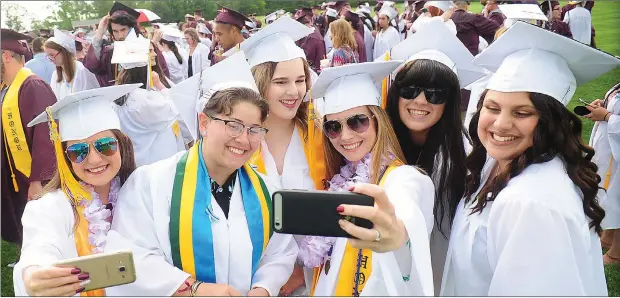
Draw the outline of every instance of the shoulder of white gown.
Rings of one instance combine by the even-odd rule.
[[[411,182],[412,180],[432,183],[430,177],[419,169],[413,166],[407,165],[401,165],[392,170],[386,177],[386,183],[393,181],[407,181]]]
[[[50,209],[56,214],[58,218],[68,218],[73,219],[73,212],[69,200],[65,194],[59,189],[52,192],[47,193],[38,199],[29,201],[26,206],[26,210],[42,210],[47,213]],[[29,212],[24,212],[24,216],[25,215],[29,214]],[[39,214],[39,212],[34,212],[34,214]]]

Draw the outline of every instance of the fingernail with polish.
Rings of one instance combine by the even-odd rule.
[[[344,212],[344,206],[338,206],[336,209],[337,212],[340,213]]]
[[[82,274],[78,275],[78,279],[81,280],[85,280],[89,278],[89,274],[87,273]]]
[[[80,288],[76,290],[76,293],[80,293],[84,291],[86,289],[84,287],[80,287]]]
[[[88,279],[83,281],[80,283],[80,286],[84,287],[92,282],[90,281],[92,280]]]
[[[71,270],[71,274],[80,274],[81,272],[82,271],[78,268],[75,268]]]

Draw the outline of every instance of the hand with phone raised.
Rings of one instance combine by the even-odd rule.
[[[85,290],[84,286],[90,282],[88,273],[82,273],[79,268],[66,268],[51,266],[51,267],[29,266],[23,272],[23,277],[26,290],[29,296],[73,296]]]
[[[393,205],[382,187],[372,184],[359,184],[348,190],[356,193],[366,195],[374,198],[375,206],[345,205],[339,206],[337,210],[341,215],[362,218],[368,220],[373,223],[373,228],[370,229],[358,226],[346,220],[340,220],[339,223],[342,229],[357,239],[350,239],[349,242],[352,247],[360,249],[370,249],[378,253],[394,251],[403,246],[407,240],[407,232],[404,223],[396,217],[395,209]]]

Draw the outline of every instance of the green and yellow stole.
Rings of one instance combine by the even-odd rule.
[[[212,228],[212,218],[208,210],[211,210],[212,198],[210,178],[203,158],[201,148],[202,142],[198,142],[177,163],[175,178],[173,186],[169,228],[172,257],[174,266],[182,270],[198,280],[209,283],[216,283],[216,276],[214,250],[214,242]],[[270,194],[263,180],[250,165],[246,163],[238,172],[242,199],[253,249],[252,254],[252,277],[256,271],[261,258],[272,234],[271,221],[272,208]]]

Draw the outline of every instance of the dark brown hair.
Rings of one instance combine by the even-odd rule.
[[[133,146],[130,138],[117,129],[110,130],[118,141],[119,148],[119,152],[121,156],[121,165],[117,175],[120,179],[120,185],[123,185],[136,168]],[[42,197],[46,194],[54,192],[60,189],[61,182],[58,170],[56,170],[51,179],[44,187],[40,194],[34,198],[38,199]],[[71,166],[71,161],[64,154],[65,160],[73,176],[80,182],[79,178],[75,174]],[[78,225],[79,218],[76,207],[72,204],[75,221],[74,228]],[[63,142],[62,147],[64,151],[66,148],[66,142]]]
[[[108,27],[108,31],[112,39],[114,38],[112,27],[112,23],[123,26],[127,26],[131,31],[132,27],[137,37],[141,33],[136,19],[132,16],[125,12],[116,12],[109,18]]]
[[[278,63],[276,62],[266,62],[255,66],[251,70],[261,95],[266,100],[267,94]],[[301,128],[304,139],[307,138],[308,126],[309,102],[302,102],[299,107],[295,116],[293,119],[297,127]],[[309,64],[304,58],[303,63],[306,85],[306,93],[311,87],[311,76]]]
[[[472,197],[482,183],[482,173],[487,157],[487,152],[481,142],[477,132],[478,123],[485,96],[487,91],[484,91],[478,104],[477,111],[472,118],[469,128],[473,146],[473,150],[466,160],[466,166],[470,173],[467,178],[465,197],[466,202],[475,201],[475,205],[471,213],[482,212],[488,202],[494,200],[500,192],[508,184],[509,180],[519,175],[528,165],[545,163],[557,157],[561,157],[568,176],[580,190],[583,196],[583,205],[584,213],[592,220],[589,225],[598,233],[602,232],[601,224],[606,212],[601,208],[596,197],[598,192],[601,179],[597,173],[598,167],[591,159],[594,155],[594,149],[585,144],[581,138],[582,128],[582,121],[557,100],[547,95],[536,93],[530,93],[529,96],[539,116],[538,123],[534,131],[533,140],[533,145],[511,161],[506,168],[482,188],[476,198]]]
[[[32,42],[33,53],[37,54],[38,53],[44,52],[43,46],[44,46],[46,40],[42,37],[36,37]]]
[[[52,41],[48,40],[45,44],[45,47],[58,51],[59,55],[63,57],[63,66],[56,66],[57,78],[57,83],[63,82],[63,76],[67,75],[66,76],[66,82],[71,83],[75,76],[76,71],[75,62],[75,58],[74,54],[70,52],[66,49],[60,45]]]
[[[246,102],[258,107],[261,113],[261,122],[265,121],[268,115],[269,111],[268,105],[264,99],[255,91],[251,89],[242,87],[232,87],[234,88],[229,88],[213,93],[211,97],[204,106],[203,111],[206,115],[213,116],[219,114],[230,115],[233,111],[233,107],[239,103]]]

